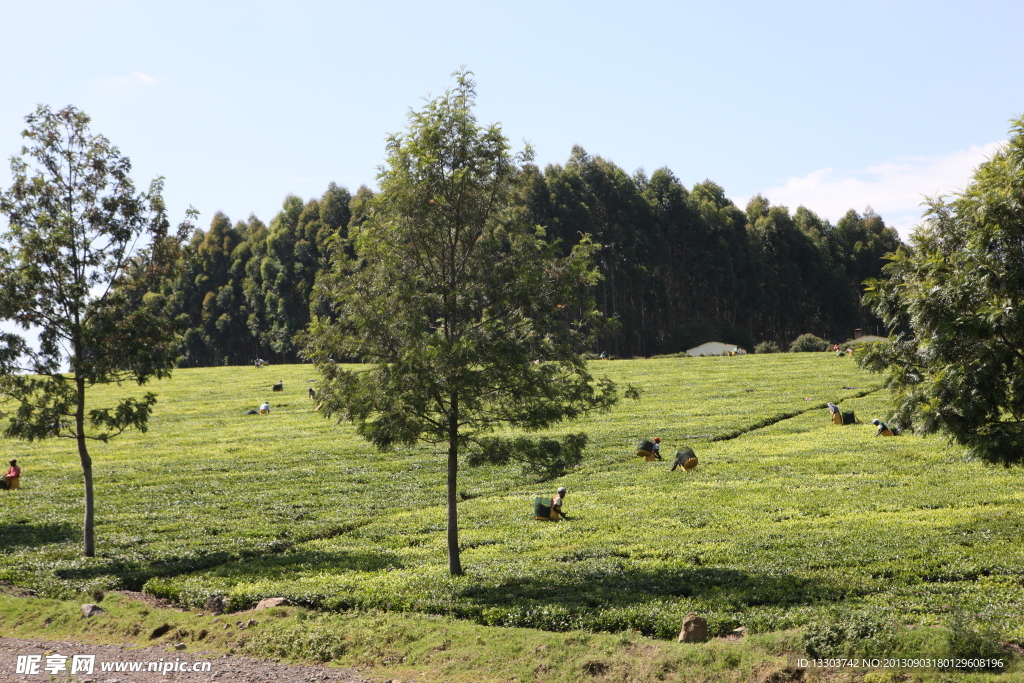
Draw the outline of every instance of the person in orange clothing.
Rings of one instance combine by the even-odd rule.
[[[877,419],[873,419],[872,424],[876,425],[878,429],[877,430],[874,436],[893,436],[897,433],[888,427],[885,423]]]
[[[17,464],[17,460],[15,459],[9,460],[10,468],[2,480],[4,485],[2,488],[12,490],[20,489],[20,479],[21,469]]]
[[[563,501],[567,493],[566,487],[559,487],[556,492],[556,496],[550,499],[546,499],[542,497],[537,497],[535,501],[535,519],[547,521],[557,521],[563,518],[567,520],[570,518],[562,512]]]

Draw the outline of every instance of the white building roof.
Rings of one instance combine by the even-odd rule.
[[[738,347],[734,344],[727,344],[720,342],[713,342],[708,342],[687,350],[687,355],[696,357],[699,356],[718,356],[727,355]],[[740,354],[747,353],[743,349],[739,349]]]

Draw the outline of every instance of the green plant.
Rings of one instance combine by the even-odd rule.
[[[791,344],[789,350],[791,353],[800,352],[820,352],[828,350],[828,342],[825,340],[812,334],[807,333],[799,336]]]
[[[74,441],[81,468],[84,498],[82,555],[95,556],[93,467],[88,441],[104,443],[130,429],[145,431],[157,396],[153,392],[115,399],[113,407],[98,400],[96,388],[131,382],[140,385],[169,375],[177,357],[177,323],[164,290],[176,272],[184,239],[191,233],[194,208],[174,232],[170,230],[162,195],[163,179],[153,180],[148,192],[137,193],[129,174],[132,163],[103,137],[89,133],[89,116],[70,106],[55,112],[42,104],[27,119],[22,157],[12,159],[13,186],[0,194],[0,209],[9,224],[0,237],[0,319],[38,333],[38,344],[29,344],[21,334],[0,332],[0,419],[6,419],[5,436],[29,441],[58,438]]]
[[[759,354],[778,353],[783,352],[781,348],[775,341],[762,341],[755,345],[754,350],[754,354]]]
[[[890,635],[891,626],[872,613],[860,612],[852,612],[839,610],[809,624],[805,628],[803,635],[803,645],[808,655],[813,658],[824,658],[862,656],[867,657],[887,654],[885,646],[892,642]]]
[[[930,201],[923,226],[912,234],[910,243],[889,254],[885,280],[870,280],[866,300],[894,333],[890,344],[872,345],[857,361],[865,367],[887,374],[886,385],[892,390],[895,412],[891,422],[899,428],[925,434],[942,433],[976,457],[1006,466],[1024,464],[1024,298],[1024,128],[1024,116],[1013,121],[1009,142],[976,170],[969,186],[949,201],[942,197]]]
[[[1007,662],[1012,656],[1012,652],[1000,630],[991,624],[974,619],[968,619],[962,610],[956,610],[954,614],[948,632],[948,658],[954,662],[960,661],[964,664],[957,668],[989,670],[1000,670],[1005,667],[997,662]]]
[[[5,498],[0,578],[46,595],[72,598],[94,586],[110,590],[139,587],[203,611],[209,595],[225,595],[232,610],[250,607],[264,597],[285,596],[320,620],[320,611],[386,610],[389,620],[441,615],[459,624],[543,628],[552,631],[636,631],[661,639],[674,639],[689,611],[707,617],[713,637],[744,626],[752,640],[815,624],[840,624],[849,651],[881,652],[891,624],[906,624],[891,652],[947,652],[947,638],[931,625],[947,623],[952,605],[1004,626],[999,638],[1024,643],[1024,628],[1016,618],[1024,595],[1024,577],[1015,547],[1024,530],[1018,510],[1019,475],[966,458],[939,436],[873,440],[870,424],[834,427],[823,404],[830,399],[866,417],[888,406],[873,375],[823,354],[775,354],[735,358],[645,359],[601,364],[614,382],[645,386],[644,400],[623,402],[604,415],[577,420],[570,430],[588,435],[583,463],[552,483],[533,485],[516,463],[465,468],[459,484],[471,495],[458,503],[465,525],[459,542],[471,570],[457,579],[446,573],[443,449],[412,448],[383,453],[368,449],[349,424],[336,427],[319,418],[302,392],[315,374],[308,365],[274,366],[274,377],[252,368],[185,369],[156,385],[161,397],[150,434],[130,433],[97,453],[97,464],[107,476],[108,556],[86,561],[77,556],[78,530],[65,522],[80,474],[52,441],[17,446],[27,476],[19,496]],[[685,475],[634,457],[636,443],[658,434],[667,452],[688,444],[701,459],[697,470]],[[566,485],[569,522],[534,522],[531,502]],[[848,615],[864,615],[886,628],[858,644]],[[243,415],[268,397],[274,401],[270,416]],[[282,377],[286,391],[268,395],[270,384]],[[531,437],[559,440],[559,433],[539,432]],[[525,434],[510,430],[499,435],[515,439]],[[962,628],[981,629],[972,616]]]
[[[471,452],[466,461],[471,466],[479,466],[487,463],[495,465],[505,465],[511,462],[518,462],[522,464],[524,475],[537,481],[548,481],[564,475],[574,467],[579,467],[583,461],[583,452],[589,437],[584,433],[566,435],[559,440],[549,438],[531,439],[523,436],[513,439],[494,437],[486,437],[479,440],[477,449]]]

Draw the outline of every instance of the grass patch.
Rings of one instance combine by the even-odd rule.
[[[1020,681],[1015,661],[1008,659],[1004,671],[969,674],[930,667],[900,667],[802,668],[800,664],[807,635],[799,630],[757,634],[738,640],[713,639],[704,643],[684,644],[644,637],[633,631],[611,634],[583,632],[552,633],[534,629],[489,627],[441,616],[376,612],[321,613],[287,605],[264,611],[215,615],[157,608],[119,594],[109,594],[102,604],[106,612],[90,618],[83,617],[76,601],[0,596],[0,628],[6,636],[134,647],[160,646],[185,659],[218,658],[222,653],[247,655],[293,663],[321,663],[356,669],[359,677],[375,679],[464,682],[544,681],[577,683],[581,681],[646,683],[694,681],[920,681]],[[891,658],[911,651],[915,657],[948,658],[952,652],[949,633],[937,628],[890,632]],[[175,643],[185,643],[185,651],[172,649]]]

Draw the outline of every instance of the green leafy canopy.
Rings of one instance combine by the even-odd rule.
[[[22,335],[5,332],[0,359],[0,397],[18,404],[7,435],[31,439],[53,435],[74,437],[74,431],[54,426],[75,414],[73,378],[83,379],[85,385],[162,377],[168,373],[175,356],[173,337],[163,316],[165,299],[158,291],[178,254],[178,244],[192,226],[185,221],[175,234],[170,232],[162,197],[163,179],[156,179],[146,193],[136,193],[129,174],[131,165],[105,138],[88,134],[88,116],[70,106],[55,113],[43,105],[27,119],[29,127],[23,134],[33,145],[22,149],[22,158],[11,158],[13,185],[0,196],[0,211],[9,219],[6,231],[0,238],[0,316],[38,334],[38,348],[28,344]],[[90,410],[90,422],[102,430],[90,438],[106,439],[128,427],[145,428],[146,416],[154,400],[149,394],[144,400],[125,399],[116,408]]]
[[[891,329],[910,329],[909,333],[894,334],[890,343],[875,345],[859,360],[865,367],[888,373],[887,383],[894,393],[896,411],[892,421],[899,427],[925,433],[942,432],[980,458],[1005,465],[1020,464],[1024,458],[1024,272],[1024,117],[1014,120],[1009,143],[976,170],[970,186],[950,200],[941,197],[929,201],[925,223],[912,235],[911,244],[892,253],[885,269],[888,280],[870,281],[866,299]]]
[[[371,218],[354,233],[356,260],[336,259],[334,269],[318,283],[318,294],[333,303],[333,317],[314,320],[307,349],[331,381],[323,409],[356,421],[362,435],[381,447],[420,441],[448,442],[453,400],[458,406],[461,437],[505,423],[535,430],[611,402],[615,394],[610,381],[594,383],[579,353],[600,320],[587,295],[598,276],[591,259],[596,246],[585,239],[569,256],[560,259],[539,228],[524,224],[514,205],[518,164],[529,155],[512,156],[498,126],[478,127],[472,114],[473,82],[460,72],[458,88],[410,115],[410,133],[389,138],[387,166],[383,168]],[[349,372],[324,361],[338,354],[375,363],[367,371]]]

